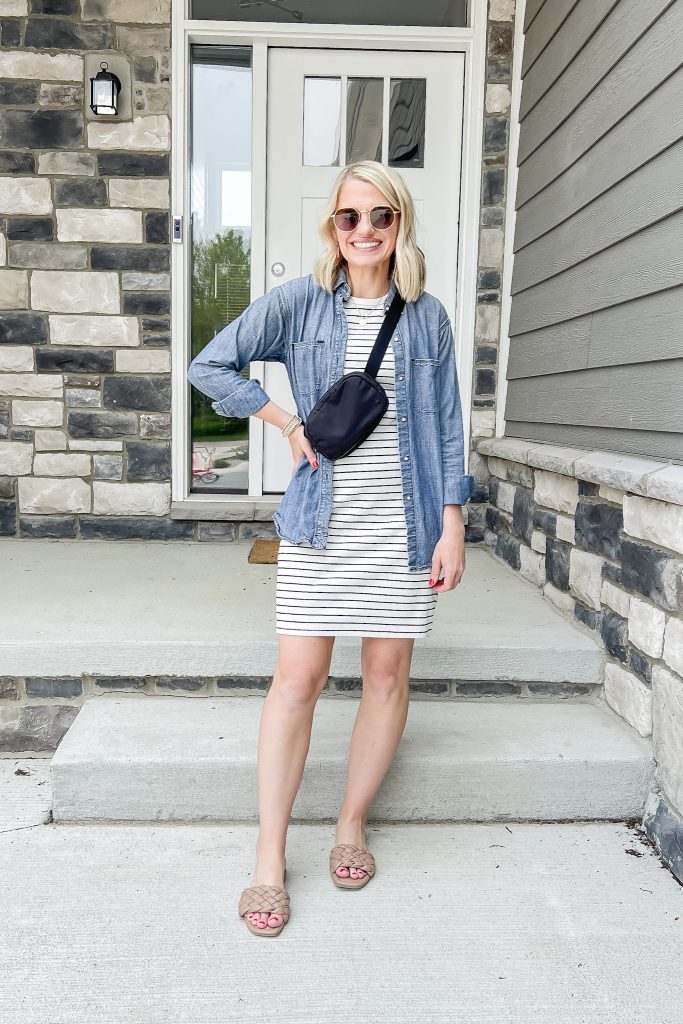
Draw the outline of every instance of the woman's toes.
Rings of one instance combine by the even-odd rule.
[[[354,879],[358,879],[362,878],[365,874],[364,869],[352,868],[351,871],[351,877]]]
[[[344,865],[340,865],[336,870],[337,875],[340,877],[345,878],[349,877],[349,868]]]

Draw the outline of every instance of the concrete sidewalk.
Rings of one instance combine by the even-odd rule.
[[[251,881],[256,828],[248,826],[75,826],[44,824],[50,805],[48,759],[6,760],[0,764],[0,871],[3,882],[0,940],[0,1024],[211,1024],[252,1021],[306,1024],[681,1024],[683,890],[634,826],[606,823],[368,826],[368,838],[377,859],[377,875],[357,894],[336,889],[327,875],[327,854],[335,839],[332,826],[292,825],[287,850],[291,918],[280,937],[267,941],[251,935],[237,916],[238,893]]]

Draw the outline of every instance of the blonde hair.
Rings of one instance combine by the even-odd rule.
[[[346,262],[339,249],[332,214],[336,211],[339,192],[345,180],[351,177],[371,183],[382,193],[393,208],[400,210],[395,248],[390,261],[390,272],[399,293],[405,301],[416,301],[424,290],[426,279],[426,269],[424,253],[417,244],[415,236],[415,207],[411,196],[400,175],[393,169],[373,160],[364,160],[351,163],[342,169],[336,179],[319,225],[319,232],[326,246],[325,250],[315,263],[313,276],[318,285],[331,293],[340,268]]]

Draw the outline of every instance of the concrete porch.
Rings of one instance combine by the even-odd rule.
[[[5,627],[0,645],[0,676],[22,677],[107,676],[271,677],[277,654],[275,627],[275,565],[249,564],[247,558],[252,541],[221,543],[74,540],[4,539],[0,543],[4,585],[0,594],[0,614]],[[603,652],[587,628],[569,622],[535,588],[482,546],[467,546],[467,571],[455,591],[439,596],[432,635],[415,643],[412,679],[484,683],[509,681],[512,696],[528,684],[544,684],[524,693],[542,695],[548,686],[562,696],[564,684],[573,684],[569,694],[586,694],[602,680]],[[358,676],[360,640],[339,638],[335,643],[331,676]]]

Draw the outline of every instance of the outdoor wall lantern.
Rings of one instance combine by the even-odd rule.
[[[117,76],[107,70],[108,64],[104,60],[100,65],[101,69],[96,76],[90,79],[91,93],[91,99],[90,104],[91,108],[96,115],[118,115],[117,107],[118,95],[121,89],[121,81]]]

